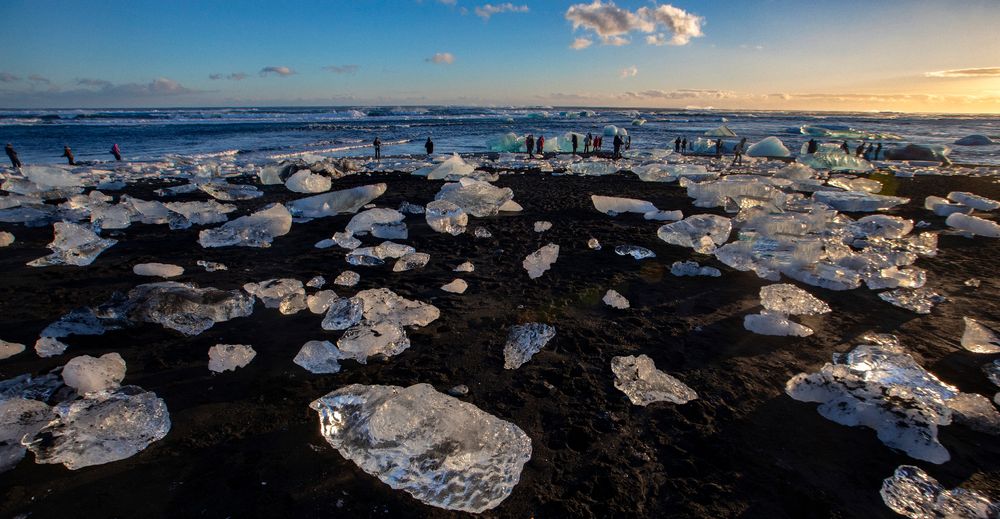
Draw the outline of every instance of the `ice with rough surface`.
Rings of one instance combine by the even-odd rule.
[[[611,369],[615,376],[614,386],[623,392],[634,405],[645,406],[655,402],[664,401],[676,404],[683,404],[698,398],[697,393],[692,389],[679,380],[657,369],[652,359],[646,355],[637,356],[617,356],[612,358]]]
[[[455,272],[471,272],[475,271],[475,266],[471,262],[467,261],[452,269]]]
[[[395,225],[403,222],[405,215],[397,210],[385,208],[375,208],[363,211],[352,217],[346,227],[346,232],[352,235],[362,235],[366,233],[372,233],[376,226],[385,225]],[[339,245],[343,246],[335,235],[335,239]]]
[[[338,373],[342,367],[339,365],[340,353],[336,346],[328,341],[318,341],[314,340],[305,343],[293,359],[294,363],[315,374],[331,374]]]
[[[910,199],[900,197],[879,195],[861,191],[818,191],[813,194],[813,199],[823,203],[839,211],[850,212],[871,212],[890,209],[899,205],[908,203]]]
[[[698,276],[721,277],[721,271],[713,267],[705,266],[700,266],[696,261],[676,261],[671,266],[671,274],[678,277],[685,276]]]
[[[360,281],[361,275],[353,271],[347,270],[338,275],[335,279],[334,282],[335,285],[344,286],[354,286]]]
[[[628,212],[642,214],[658,211],[658,208],[650,202],[636,199],[615,197],[596,195],[591,195],[591,199],[595,209],[603,213],[614,216],[615,215]]]
[[[133,265],[133,271],[136,275],[166,278],[176,277],[184,274],[184,268],[177,265],[160,263],[144,263]]]
[[[106,331],[106,327],[97,316],[93,310],[89,308],[79,308],[71,311],[64,315],[57,321],[47,326],[40,334],[43,337],[65,337],[71,335],[101,335]]]
[[[761,288],[759,294],[762,306],[770,312],[786,315],[815,315],[828,313],[832,310],[826,303],[816,298],[807,292],[791,284],[773,284]]]
[[[467,164],[458,154],[454,154],[438,164],[417,170],[412,173],[416,176],[424,176],[429,180],[455,179],[471,175],[475,170],[475,166]]]
[[[279,203],[267,207],[250,215],[241,217],[231,221],[217,228],[202,230],[199,234],[199,244],[203,247],[243,246],[248,247],[270,247],[272,241],[275,237],[285,235],[290,231],[292,223],[292,216],[286,207]]]
[[[640,260],[650,258],[655,258],[656,254],[652,251],[644,247],[632,245],[620,245],[615,248],[615,253],[622,256],[630,256],[636,260]]]
[[[354,297],[350,298],[340,298],[332,301],[320,326],[325,330],[344,330],[359,323],[363,317],[363,304],[360,299]]]
[[[842,172],[846,172],[863,173],[871,171],[874,167],[870,162],[860,157],[844,153],[838,148],[834,151],[820,149],[817,153],[802,155],[797,159],[804,164],[816,170],[826,170]]]
[[[254,298],[239,290],[226,291],[209,287],[199,289],[196,285],[167,281],[136,286],[129,292],[127,301],[117,308],[116,312],[132,321],[157,323],[186,335],[197,335],[212,327],[217,322],[223,322],[235,318],[248,316],[253,313]]]
[[[403,326],[425,326],[439,317],[440,313],[439,309],[432,305],[424,302],[406,299],[388,289],[381,288],[365,290],[357,293],[354,297],[362,301],[363,305],[363,318],[370,322],[389,322]]]
[[[538,250],[526,256],[522,263],[523,268],[527,271],[530,279],[535,279],[541,276],[557,261],[560,249],[559,245],[550,243],[542,247]]]
[[[25,351],[25,346],[24,344],[8,342],[9,341],[0,340],[0,360],[6,359]]]
[[[967,192],[949,192],[947,198],[955,202],[975,209],[981,211],[992,211],[1000,208],[1000,201],[995,200]]]
[[[285,278],[281,279],[271,279],[255,283],[247,283],[243,285],[243,289],[249,294],[258,298],[263,302],[266,308],[279,308],[282,302],[298,295],[305,296],[305,290],[302,282],[298,280],[290,278]]]
[[[366,363],[367,358],[378,355],[389,357],[397,355],[409,348],[410,342],[402,326],[396,323],[387,321],[364,321],[347,329],[336,344],[342,359],[353,359],[362,364]]]
[[[196,263],[197,265],[202,267],[208,272],[212,272],[224,270],[228,270],[228,267],[224,264],[216,262],[212,262],[203,260],[198,260]]]
[[[463,294],[467,290],[468,286],[467,282],[461,279],[454,279],[454,280],[442,286],[441,289],[442,291],[459,294]]]
[[[254,185],[243,185],[231,184],[223,182],[212,182],[197,185],[199,189],[218,200],[229,201],[247,200],[257,198],[264,195]]]
[[[907,309],[919,314],[929,314],[933,306],[946,300],[945,297],[927,288],[908,289],[904,288],[900,288],[890,291],[882,292],[878,294],[881,299],[901,308]]]
[[[961,342],[962,347],[969,351],[977,353],[1000,353],[1000,336],[995,332],[974,319],[967,317],[963,317],[965,327]]]
[[[137,386],[125,386],[115,389],[88,394],[84,398],[65,402],[53,408],[55,418],[31,438],[25,438],[24,443],[35,455],[35,462],[49,464],[61,463],[71,470],[125,459],[143,450],[166,435],[171,425],[166,405],[155,393],[147,392]]]
[[[885,504],[896,513],[912,519],[994,519],[1000,516],[1000,503],[992,502],[986,497],[974,491],[958,488],[948,490],[941,486],[938,481],[916,466],[904,465],[896,469],[893,476],[886,478],[883,482],[880,494]]]
[[[53,416],[53,411],[48,405],[41,401],[18,397],[0,398],[0,473],[13,469],[24,456],[26,449],[20,441],[25,437],[33,437],[50,422]]]
[[[556,335],[556,328],[547,324],[537,323],[528,323],[523,325],[515,325],[510,328],[504,350],[504,369],[517,369],[529,360]]]
[[[54,230],[54,240],[46,246],[53,251],[50,255],[28,262],[27,266],[40,267],[58,265],[88,266],[104,251],[117,243],[115,239],[103,239],[89,228],[69,222],[55,222],[53,226]]]
[[[551,229],[553,225],[550,221],[536,221],[533,226],[533,230],[537,233],[541,233],[547,231]]]
[[[456,236],[465,232],[468,221],[468,215],[461,207],[447,200],[436,200],[427,204],[425,210],[425,218],[429,226],[436,232],[449,234]]]
[[[924,208],[932,211],[937,215],[946,217],[954,213],[960,213],[969,214],[973,212],[974,208],[952,202],[944,198],[933,196],[929,196],[925,198]]]
[[[602,301],[607,305],[617,309],[626,309],[630,307],[630,303],[626,298],[616,291],[610,288],[603,297]]]
[[[15,239],[14,235],[8,232],[2,231],[4,232],[0,232],[0,247],[6,247],[14,243]]]
[[[792,336],[805,337],[813,334],[813,330],[807,327],[789,320],[784,315],[772,313],[762,313],[758,314],[749,314],[744,317],[744,329],[760,335],[781,336]]]
[[[769,136],[750,146],[746,153],[750,157],[789,157],[791,154],[790,150],[786,147],[778,137],[773,136]]]
[[[234,371],[238,368],[244,367],[250,363],[256,355],[256,351],[249,345],[233,344],[217,344],[210,348],[208,353],[209,357],[208,370],[218,373],[226,371]]]
[[[451,202],[462,209],[466,213],[475,217],[484,217],[495,216],[503,205],[512,200],[514,193],[510,188],[501,188],[483,181],[463,177],[459,182],[446,183],[435,196],[435,200],[443,200]]]
[[[386,192],[387,185],[382,183],[325,193],[295,200],[288,204],[288,211],[295,217],[317,218],[337,215],[343,213],[354,213]]]
[[[43,336],[36,341],[34,348],[39,357],[48,357],[60,355],[68,348],[68,345],[53,337],[47,337]]]
[[[328,176],[313,173],[308,169],[298,171],[292,175],[285,181],[285,185],[288,190],[299,193],[321,193],[329,190],[333,184],[331,180]]]
[[[955,213],[948,216],[945,223],[951,227],[975,235],[994,238],[1000,238],[1000,224],[989,220],[974,216],[959,213]]]
[[[118,353],[109,353],[97,358],[86,355],[76,357],[67,362],[62,371],[62,377],[67,385],[77,390],[78,394],[83,394],[117,388],[126,374],[126,363]]]
[[[451,510],[479,513],[494,508],[507,498],[519,480],[523,466],[531,457],[531,439],[515,425],[484,412],[475,406],[439,392],[426,383],[408,387],[390,386],[369,386],[354,384],[339,389],[309,404],[320,416],[321,435],[344,456],[394,489],[403,490],[425,504]]]
[[[588,239],[587,244],[588,248],[592,249],[593,250],[601,250],[602,247],[599,241],[595,238],[592,238]]]
[[[325,277],[321,275],[317,275],[312,278],[306,282],[305,286],[312,288],[316,288],[318,289],[323,287],[326,283]]]
[[[21,171],[26,178],[41,188],[49,188],[76,187],[83,186],[83,181],[81,177],[70,172],[62,168],[53,166],[28,165],[22,166]]]
[[[657,236],[662,240],[668,243],[691,248],[702,254],[711,254],[720,245],[724,244],[728,239],[732,230],[732,223],[730,219],[721,216],[708,214],[699,214],[660,227],[657,232]]]
[[[416,252],[403,255],[398,259],[393,268],[393,272],[402,272],[422,268],[427,265],[430,259],[430,254]]]

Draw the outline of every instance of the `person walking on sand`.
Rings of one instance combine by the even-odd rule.
[[[68,159],[68,164],[71,165],[76,165],[74,157],[72,152],[69,146],[67,144],[64,148],[64,151],[62,157],[64,157]]]
[[[685,136],[681,141],[681,150],[682,152],[688,149],[688,141]]]
[[[526,138],[525,142],[526,146],[526,150],[529,158],[533,157],[533,153],[534,149],[535,141],[533,134],[529,134]]]
[[[7,143],[5,147],[5,151],[7,155],[11,162],[13,168],[16,169],[21,168],[22,164],[18,157],[17,153],[13,147],[11,143]]]
[[[537,154],[544,157],[544,145],[545,139],[543,135],[538,138],[536,145]]]
[[[571,137],[572,151],[574,156],[575,154],[576,156],[578,149],[578,138],[577,134],[573,133]],[[587,138],[589,141],[589,134]]]
[[[873,154],[872,160],[878,160],[879,155],[882,149],[882,144],[878,143],[876,148]]]
[[[616,134],[613,139],[613,159],[618,160],[621,156],[621,149],[624,143],[623,138],[619,135]]]
[[[716,140],[715,148],[716,154],[716,158],[721,158],[724,146],[722,139],[721,138]]]
[[[867,160],[870,160],[874,147],[873,143],[869,143],[863,154],[863,158]]]
[[[430,136],[429,138],[428,136],[427,140],[424,145],[427,155],[429,155],[433,154],[434,146],[434,144]]]
[[[860,144],[859,144],[855,150],[855,155],[856,157],[860,157],[863,155],[865,146],[865,142],[863,141],[862,140]]]
[[[745,136],[737,145],[734,150],[734,159],[730,167],[734,166],[737,164],[741,164],[742,157],[747,140]]]
[[[584,140],[584,154],[589,153],[594,142],[592,134],[588,132]],[[575,134],[573,137],[574,141],[576,140]]]
[[[381,143],[380,139],[377,135],[373,142],[374,152],[374,156],[375,160],[381,160]]]
[[[682,142],[680,137],[677,137],[674,142],[674,146],[675,152],[680,152],[681,150],[681,144]]]
[[[807,154],[812,154],[816,153],[818,149],[818,145],[815,139],[811,139],[808,141],[807,150]]]
[[[110,151],[110,153],[114,156],[116,161],[121,161],[122,159],[120,149],[117,143],[114,143]]]

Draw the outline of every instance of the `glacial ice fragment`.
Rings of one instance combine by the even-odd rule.
[[[882,292],[878,294],[880,298],[898,307],[910,310],[919,314],[929,314],[933,306],[946,300],[945,297],[927,288],[908,289],[904,288],[898,288],[898,289]]]
[[[657,232],[657,236],[662,240],[671,244],[692,248],[697,252],[704,254],[711,254],[717,246],[725,243],[729,238],[732,228],[732,223],[730,219],[716,215],[706,214],[699,214],[660,227]]]
[[[0,340],[0,360],[6,359],[25,351],[25,344],[16,343]]]
[[[621,256],[630,256],[636,260],[640,260],[650,258],[655,258],[656,254],[652,251],[644,247],[632,245],[620,245],[615,248],[615,253]]]
[[[331,374],[338,373],[341,368],[339,361],[340,356],[339,351],[336,346],[328,341],[318,341],[314,340],[305,343],[293,359],[294,363],[315,374]]]
[[[916,466],[902,465],[896,469],[893,476],[885,479],[879,492],[885,504],[896,513],[912,519],[934,519],[938,518],[957,519],[990,519],[1000,516],[1000,504],[993,502],[976,492],[960,488],[948,490],[941,486],[938,481]]]
[[[439,309],[428,303],[404,298],[389,289],[380,288],[365,290],[357,293],[354,297],[362,301],[364,319],[371,322],[389,322],[403,326],[425,326],[439,317],[440,313]]]
[[[630,307],[630,303],[626,298],[616,291],[610,288],[603,297],[602,301],[607,305],[617,309],[626,309]]]
[[[973,212],[973,208],[958,203],[954,203],[944,198],[933,196],[926,197],[924,207],[929,210],[933,211],[937,215],[946,217],[954,213],[960,213],[969,214]]]
[[[362,364],[366,363],[367,358],[378,355],[389,357],[397,355],[409,348],[410,342],[402,326],[396,323],[388,321],[370,321],[366,320],[347,329],[337,342],[340,358],[345,359],[353,359]]]
[[[229,201],[247,200],[257,198],[263,196],[263,192],[260,192],[254,185],[243,185],[231,184],[224,182],[212,182],[197,185],[199,189],[218,200]]]
[[[285,185],[288,190],[299,193],[321,193],[329,190],[332,185],[331,179],[324,175],[316,174],[307,169],[297,171],[285,181]]]
[[[985,135],[978,134],[974,134],[956,140],[953,144],[967,146],[977,146],[990,145],[996,143],[991,138]]]
[[[961,341],[962,347],[969,351],[977,353],[1000,353],[1000,337],[994,331],[978,322],[974,319],[967,317],[963,317],[965,327]]]
[[[325,277],[321,275],[317,275],[307,281],[305,284],[306,287],[315,288],[319,289],[323,287],[326,283]]]
[[[470,175],[475,171],[475,166],[468,164],[456,153],[446,159],[438,164],[417,170],[412,173],[415,176],[424,176],[429,180],[456,179]]]
[[[393,272],[400,272],[423,268],[423,267],[427,265],[430,259],[430,254],[415,252],[413,253],[405,254],[399,258],[393,267]]]
[[[463,294],[467,290],[468,286],[467,282],[461,279],[454,279],[454,280],[442,286],[441,289],[442,291],[459,294]]]
[[[750,157],[789,157],[791,154],[790,150],[786,147],[778,137],[770,136],[761,140],[750,146],[746,153]]]
[[[266,308],[278,308],[283,301],[300,294],[304,297],[305,291],[302,282],[298,280],[290,278],[285,278],[281,279],[271,279],[255,283],[247,283],[243,285],[243,289],[251,295],[256,297],[262,301]]]
[[[334,283],[335,285],[344,286],[355,286],[360,280],[360,275],[353,271],[348,270],[344,271],[335,278]]]
[[[21,173],[29,180],[41,188],[45,188],[78,187],[83,186],[82,178],[60,167],[35,165],[29,165],[21,167]]]
[[[34,348],[39,357],[48,357],[60,355],[68,348],[68,345],[53,337],[48,337],[42,336],[35,343]]]
[[[786,315],[815,315],[828,313],[832,310],[826,303],[816,298],[807,292],[791,284],[773,284],[761,288],[759,293],[762,306],[770,312]]]
[[[234,371],[238,368],[244,367],[250,363],[256,355],[255,351],[251,346],[236,344],[217,344],[210,348],[208,353],[209,357],[208,369],[213,372],[220,373],[227,371]]]
[[[537,251],[526,256],[522,263],[523,268],[527,271],[530,279],[535,279],[541,276],[557,261],[559,252],[559,245],[550,243],[542,247]]]
[[[292,201],[288,204],[288,210],[292,216],[314,218],[332,216],[342,213],[354,213],[364,206],[385,193],[388,185],[382,183],[363,186],[321,194]]]
[[[54,240],[46,246],[53,251],[50,255],[27,262],[28,266],[38,267],[59,265],[88,266],[105,250],[117,243],[117,240],[101,238],[91,230],[83,226],[68,222],[55,222],[53,226],[54,230]]]
[[[509,188],[501,188],[484,181],[463,178],[458,182],[446,183],[435,196],[435,200],[443,200],[451,202],[462,209],[466,213],[475,217],[482,217],[495,216],[503,205],[513,199],[513,191]]]
[[[33,437],[52,420],[53,414],[52,409],[48,405],[41,401],[18,397],[0,398],[0,473],[13,469],[24,456],[26,449],[20,441],[25,437]]]
[[[623,392],[634,405],[645,406],[653,402],[665,401],[677,404],[683,404],[698,398],[697,393],[692,389],[679,380],[661,371],[657,370],[652,359],[644,354],[637,356],[617,356],[612,358],[611,369],[615,376],[614,386]]]
[[[8,232],[0,232],[0,247],[6,247],[14,243],[15,239],[14,235]]]
[[[281,203],[271,205],[250,215],[238,218],[216,228],[202,230],[199,234],[199,244],[203,247],[241,246],[250,247],[270,247],[272,241],[275,237],[285,235],[290,231],[292,223],[292,216],[286,208]]]
[[[900,197],[888,196],[856,191],[818,191],[813,194],[813,199],[823,203],[839,211],[850,212],[871,212],[890,209],[898,205],[909,203],[909,199]]]
[[[974,216],[958,213],[954,213],[948,216],[945,223],[950,227],[975,235],[994,238],[1000,238],[1000,224],[989,220]]]
[[[390,386],[369,386],[354,384],[337,390],[311,403],[310,407],[319,413],[320,430],[329,443],[345,457],[393,488],[405,491],[423,503],[445,509],[479,513],[494,508],[507,498],[520,478],[522,467],[531,458],[531,439],[515,425],[484,412],[475,406],[439,392],[426,383],[408,387]]]
[[[556,335],[556,328],[547,324],[537,323],[528,323],[523,325],[515,325],[510,328],[504,350],[504,369],[517,369],[529,360]]]
[[[533,230],[537,233],[541,233],[546,231],[552,228],[553,224],[548,221],[536,221],[533,225]]]
[[[196,263],[197,265],[202,267],[208,272],[214,272],[224,270],[228,270],[227,266],[221,263],[202,260],[198,260]]]
[[[133,271],[136,275],[166,278],[176,277],[182,275],[184,271],[183,267],[171,264],[157,263],[144,263],[133,265]]]
[[[471,262],[467,261],[452,269],[455,272],[472,272],[475,270],[475,266]]]
[[[493,236],[491,232],[487,229],[483,227],[477,227],[474,232],[474,237],[478,239],[487,239]]]
[[[67,385],[77,390],[78,394],[83,394],[117,388],[126,374],[126,363],[118,353],[110,353],[97,358],[86,355],[76,357],[67,362],[62,371],[62,377]]]
[[[353,326],[361,321],[363,317],[363,304],[359,298],[340,298],[332,301],[320,326],[325,330],[344,330]]]
[[[315,314],[321,314],[326,312],[332,303],[338,299],[337,294],[331,290],[322,290],[306,297],[306,304],[308,309]]]
[[[601,245],[599,241],[595,238],[592,238],[588,239],[587,244],[588,248],[592,249],[593,250],[601,250]]]
[[[744,329],[760,335],[781,336],[792,336],[805,337],[813,334],[813,330],[805,326],[791,321],[781,314],[765,313],[758,314],[749,314],[744,317]]]
[[[140,285],[131,290],[128,295],[128,300],[114,310],[132,321],[156,323],[187,335],[197,335],[210,328],[217,322],[222,322],[239,317],[245,317],[252,314],[254,301],[252,297],[238,290],[225,291],[209,287],[199,289],[196,285],[168,281],[163,282]]]
[[[352,217],[346,227],[346,232],[352,235],[362,235],[367,233],[371,233],[376,225],[397,224],[401,223],[404,219],[405,215],[398,211],[392,209],[382,208],[376,208],[363,211]],[[342,246],[340,242],[335,235],[334,239]]]
[[[449,234],[456,236],[465,232],[468,221],[468,214],[461,208],[452,202],[445,200],[437,200],[428,203],[425,209],[425,218],[429,226],[436,232]]]
[[[682,262],[678,261],[671,264],[671,274],[675,276],[698,276],[721,277],[721,271],[713,267],[705,266],[700,266],[696,261],[686,261]]]
[[[658,208],[650,202],[636,199],[615,197],[596,195],[591,195],[592,202],[596,210],[609,215],[619,214],[628,212],[642,214],[648,213],[654,211],[658,211]]]

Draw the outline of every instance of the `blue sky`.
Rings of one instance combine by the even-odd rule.
[[[582,2],[545,0],[499,1],[437,0],[290,2],[264,1],[104,1],[4,0],[0,5],[5,30],[0,33],[0,107],[64,107],[382,104],[558,105],[824,109],[1000,112],[1000,2],[993,0],[934,1],[908,0],[809,2],[774,0],[652,2],[648,1]],[[576,39],[592,42],[585,48],[570,48]]]

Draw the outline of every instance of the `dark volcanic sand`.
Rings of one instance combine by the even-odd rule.
[[[441,309],[441,319],[410,333],[412,347],[397,357],[363,366],[348,361],[339,375],[312,375],[290,361],[305,341],[339,337],[320,328],[321,316],[306,311],[287,317],[258,303],[252,317],[223,323],[192,339],[151,324],[94,337],[69,337],[65,355],[41,360],[30,350],[40,329],[75,307],[102,303],[114,293],[155,279],[132,275],[132,264],[153,261],[175,263],[187,268],[180,280],[227,289],[270,278],[325,276],[330,283],[347,266],[341,249],[315,250],[313,243],[343,229],[350,215],[297,224],[269,249],[203,249],[196,243],[198,228],[172,232],[165,226],[134,225],[115,236],[121,241],[87,267],[28,268],[24,263],[47,253],[52,229],[2,225],[17,236],[16,244],[0,251],[0,331],[4,340],[28,344],[28,351],[0,363],[0,378],[53,369],[76,355],[119,352],[129,365],[125,381],[158,393],[168,404],[173,425],[168,437],[127,460],[71,471],[60,465],[37,465],[30,454],[12,471],[0,475],[0,516],[30,513],[30,517],[448,517],[461,515],[427,506],[367,475],[325,443],[308,402],[348,383],[407,385],[426,381],[442,391],[461,383],[472,389],[465,400],[522,428],[532,439],[534,451],[510,497],[485,517],[895,517],[878,496],[881,483],[901,463],[921,466],[948,487],[962,485],[1000,498],[1000,442],[959,425],[942,427],[940,436],[953,458],[943,466],[919,462],[883,446],[871,429],[843,427],[819,416],[815,404],[796,402],[783,393],[784,382],[801,371],[816,371],[835,352],[848,351],[865,330],[896,333],[924,366],[959,389],[991,396],[996,392],[979,369],[996,356],[968,353],[959,347],[963,315],[997,320],[999,240],[942,236],[940,255],[916,263],[929,271],[929,285],[950,298],[925,317],[888,305],[867,289],[838,292],[803,286],[834,308],[828,316],[801,318],[816,334],[804,339],[757,336],[742,329],[743,315],[759,310],[757,290],[767,282],[656,239],[657,224],[633,214],[610,218],[592,209],[590,193],[640,198],[689,215],[700,212],[677,186],[641,182],[631,175],[588,178],[532,175],[503,176],[497,184],[512,187],[523,214],[472,220],[469,233],[456,237],[431,232],[422,217],[409,216],[410,243],[433,258],[425,269],[395,274],[386,267],[352,267],[363,276],[357,288],[329,286],[341,296],[383,285],[406,297],[432,302]],[[611,357],[643,353],[696,390],[701,398],[685,405],[634,406],[612,385]],[[887,193],[913,197],[913,203],[893,213],[943,227],[943,220],[922,209],[923,197],[961,189],[1000,199],[1000,185],[990,179],[921,177],[888,180]],[[502,349],[508,326],[529,321],[554,323],[559,334],[520,370],[503,370]],[[430,201],[443,182],[387,174],[388,192],[376,202],[383,208]],[[248,367],[218,375],[207,370],[207,350],[216,343],[249,343],[259,353]],[[550,241],[562,246],[557,264],[540,279],[530,281],[520,264],[525,256]],[[723,278],[677,278],[668,273],[671,262],[691,258],[723,269]],[[300,196],[270,185],[264,198],[238,204],[242,212]],[[618,244],[637,244],[654,250],[659,257],[639,262],[612,252]],[[599,300],[610,287],[631,300],[632,309],[616,311]],[[458,276],[470,282],[465,295],[446,294],[438,288]],[[373,182],[375,177],[357,176],[334,181],[335,190]],[[194,264],[199,259],[224,262],[229,271],[208,273]],[[494,239],[475,240],[470,231],[480,225],[492,230]],[[539,236],[531,229],[536,220],[550,220],[555,227]],[[153,199],[152,185],[129,187],[138,198]],[[452,268],[467,259],[477,266],[474,273],[453,273]],[[591,235],[605,246],[595,253],[585,246]],[[972,276],[983,280],[978,290],[962,284]]]

